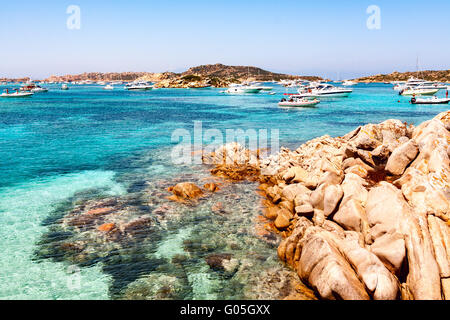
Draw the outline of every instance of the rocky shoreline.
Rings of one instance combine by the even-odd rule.
[[[442,82],[446,83],[450,82],[450,70],[427,70],[429,71],[413,72],[405,72],[401,73],[397,71],[389,74],[380,74],[354,79],[359,82],[370,83],[388,82],[397,81],[407,81],[411,77],[415,77],[429,81]]]
[[[235,143],[224,145],[214,153],[203,156],[204,163],[213,166],[211,174],[232,181],[249,180],[258,181],[260,193],[263,197],[264,216],[271,221],[263,227],[280,235],[282,240],[278,247],[278,258],[298,274],[299,279],[323,299],[374,299],[433,300],[450,299],[450,110],[415,127],[396,120],[387,120],[379,124],[366,124],[341,137],[334,138],[325,136],[311,140],[293,151],[283,147],[278,154],[265,158]],[[205,193],[193,184],[180,184],[168,190],[174,193],[172,201],[193,201]],[[216,187],[204,186],[212,191]]]

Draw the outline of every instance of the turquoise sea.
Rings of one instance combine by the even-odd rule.
[[[396,118],[416,125],[448,109],[448,105],[438,106],[411,105],[387,84],[358,84],[350,97],[324,100],[316,108],[281,109],[277,105],[286,89],[274,85],[277,95],[260,94],[235,96],[220,93],[221,89],[159,89],[147,92],[128,92],[118,87],[111,91],[103,90],[101,86],[70,86],[70,90],[62,91],[55,85],[46,86],[51,90],[25,99],[0,99],[0,299],[234,299],[280,298],[283,281],[291,275],[278,261],[276,254],[278,238],[265,232],[260,218],[260,200],[253,183],[223,184],[219,192],[202,200],[196,205],[175,204],[166,199],[168,187],[182,181],[192,181],[199,185],[211,180],[207,167],[200,165],[172,165],[170,154],[175,143],[171,141],[172,132],[177,129],[193,130],[194,121],[202,121],[203,129],[256,129],[279,130],[280,145],[293,148],[310,139],[326,134],[333,136],[342,135],[362,124]],[[86,211],[109,207],[113,212],[93,218],[91,227],[80,227],[73,220]],[[120,236],[110,237],[97,229],[103,223],[113,223],[123,231]],[[207,262],[215,257],[232,257],[226,270],[210,267]]]

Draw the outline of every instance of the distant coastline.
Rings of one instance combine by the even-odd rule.
[[[35,81],[54,82],[65,82],[84,81],[88,80],[93,81],[124,81],[128,82],[133,81],[140,81],[153,82],[157,83],[159,87],[179,87],[200,86],[226,87],[231,83],[238,83],[249,80],[252,81],[278,81],[282,79],[287,79],[324,80],[317,76],[305,76],[276,73],[252,66],[229,66],[221,64],[215,64],[211,65],[204,65],[193,67],[182,73],[166,72],[161,73],[143,72],[102,73],[98,72],[85,73],[74,75],[65,75],[59,76],[53,75],[48,78]],[[26,82],[32,80],[28,77],[18,78],[19,79],[4,78],[0,78],[0,81],[17,82]]]
[[[401,73],[396,71],[392,73],[388,74],[380,74],[369,76],[353,79],[354,80],[360,82],[372,83],[379,82],[405,81],[411,77],[415,77],[429,81],[440,82],[446,82],[446,83],[450,82],[450,70],[426,70],[428,71],[412,72],[405,72]]]
[[[155,82],[157,87],[168,88],[176,88],[199,87],[209,86],[216,87],[226,87],[231,83],[239,83],[247,81],[273,81],[301,79],[312,81],[332,81],[315,75],[297,75],[277,73],[272,72],[253,66],[230,66],[219,64],[195,66],[181,73],[167,72],[158,73],[148,72],[86,72],[79,74],[69,75],[53,75],[45,79],[33,79],[29,77],[12,78],[0,77],[0,82],[26,82],[30,81],[47,82],[79,82],[77,81],[110,82],[118,81],[127,82],[138,81]],[[405,81],[412,77],[423,79],[428,81],[450,83],[450,70],[428,70],[416,72],[399,72],[395,71],[389,74],[379,74],[351,79],[354,81],[364,83],[382,83],[398,81]]]
[[[65,82],[84,81],[88,80],[93,81],[146,81],[159,83],[161,87],[188,87],[190,84],[194,86],[209,85],[216,87],[225,87],[234,82],[239,83],[247,80],[256,81],[278,81],[282,79],[291,79],[322,80],[322,78],[317,76],[305,76],[276,73],[252,66],[229,66],[221,64],[215,64],[213,65],[204,65],[193,67],[182,73],[166,72],[161,73],[143,72],[102,73],[98,72],[85,73],[74,75],[65,75],[59,76],[53,75],[48,78],[36,81],[55,82]],[[28,77],[14,79],[10,78],[0,78],[0,81],[17,82],[24,82],[32,80]]]

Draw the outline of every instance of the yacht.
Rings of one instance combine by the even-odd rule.
[[[20,91],[25,92],[30,92],[37,93],[42,92],[46,92],[49,90],[46,88],[40,87],[40,86],[33,83],[32,84],[28,84],[21,87],[20,90]]]
[[[321,101],[317,99],[311,100],[310,100],[306,98],[296,97],[297,96],[292,96],[287,100],[283,98],[278,104],[281,107],[312,107],[317,105]]]
[[[433,95],[437,93],[440,89],[426,88],[418,86],[414,86],[416,87],[407,87],[399,92],[400,95],[407,96],[414,96],[429,95]]]
[[[412,103],[410,104],[448,104],[450,101],[450,99],[446,98],[439,98],[435,96],[434,96],[430,98],[417,98],[413,97],[410,102]]]
[[[343,81],[342,85],[345,86],[353,86],[357,84],[355,81],[348,80],[344,80],[346,81]]]
[[[62,90],[68,90],[69,88],[67,84],[62,84],[61,89]]]
[[[152,90],[153,88],[153,86],[145,82],[134,82],[136,83],[132,83],[125,86],[125,90],[134,91],[145,91]]]
[[[259,87],[251,85],[239,84],[230,84],[229,88],[226,91],[225,89],[225,93],[234,94],[240,94],[259,93],[262,89]]]
[[[305,97],[346,97],[354,91],[351,89],[336,87],[330,84],[324,83],[320,83],[318,84],[313,84],[306,88],[299,90],[299,95],[296,96]]]
[[[112,90],[115,88],[110,84],[107,85],[102,89],[107,90]]]
[[[10,93],[8,89],[6,89],[5,92],[0,95],[0,97],[9,98],[17,98],[30,97],[34,94],[31,92],[19,92],[19,89],[15,89],[15,92],[11,93]]]
[[[261,83],[250,83],[250,85],[256,87],[261,88],[261,91],[270,91],[274,88],[273,87],[261,85]]]

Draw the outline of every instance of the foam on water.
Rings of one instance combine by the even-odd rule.
[[[78,192],[91,189],[102,189],[107,195],[116,195],[124,193],[124,189],[113,180],[115,173],[106,171],[89,171],[80,173],[34,181],[1,190],[0,197],[0,299],[108,299],[108,278],[100,270],[100,266],[81,269],[72,267],[66,264],[43,261],[33,261],[33,251],[37,240],[46,229],[41,223],[54,209],[55,205]]]

